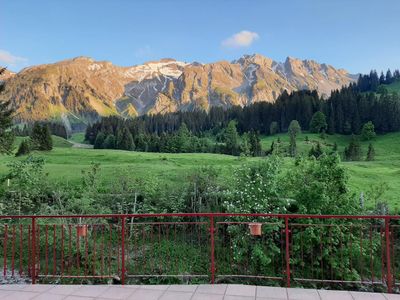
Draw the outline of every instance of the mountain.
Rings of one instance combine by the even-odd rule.
[[[51,64],[41,65],[26,68],[16,74],[3,75],[7,86],[0,99],[11,99],[17,113],[16,117],[17,121],[29,121],[49,119],[60,119],[69,124],[80,123],[94,120],[101,116],[111,115],[134,116],[148,114],[172,112],[179,110],[208,109],[213,106],[245,105],[260,101],[273,102],[283,90],[316,89],[323,96],[329,95],[331,91],[354,81],[354,77],[344,70],[335,68],[326,64],[320,64],[312,60],[301,60],[288,57],[284,63],[274,61],[261,55],[246,55],[232,62],[222,61],[207,64],[182,62],[171,59],[164,59],[130,67],[120,67],[106,61],[96,61],[87,57],[80,57]]]

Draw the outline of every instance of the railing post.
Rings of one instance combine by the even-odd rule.
[[[392,293],[392,281],[391,266],[390,247],[390,218],[386,217],[385,220],[385,230],[386,250],[386,254],[387,274],[387,285],[388,293]]]
[[[214,284],[215,280],[215,252],[214,229],[214,216],[212,215],[210,215],[210,234],[211,252],[211,284]]]
[[[36,282],[36,218],[34,217],[32,217],[32,239],[31,243],[32,251],[32,257],[31,264],[32,264],[31,268],[32,284],[35,284]]]
[[[122,271],[121,278],[121,284],[124,285],[125,279],[125,222],[126,218],[123,216],[121,220],[122,221],[121,232],[121,273]]]
[[[285,216],[285,240],[286,246],[285,250],[286,266],[286,284],[289,289],[290,286],[290,258],[289,239],[289,231],[288,216]]]

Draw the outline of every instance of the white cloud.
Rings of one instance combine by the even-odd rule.
[[[14,66],[20,63],[28,62],[27,61],[27,59],[23,57],[19,57],[12,54],[7,51],[0,49],[0,62],[9,65]]]
[[[222,46],[229,48],[249,47],[252,43],[258,39],[259,39],[259,35],[255,32],[254,32],[243,30],[226,39],[222,42]]]

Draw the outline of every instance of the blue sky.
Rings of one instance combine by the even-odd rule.
[[[97,60],[108,60],[118,65],[128,66],[167,57],[185,61],[213,62],[220,60],[233,60],[244,54],[259,53],[281,62],[288,56],[312,59],[346,69],[353,73],[364,72],[374,69],[400,68],[400,0],[259,0],[212,0],[106,0],[0,0],[0,65],[6,65],[12,70],[18,70],[26,66],[53,62],[82,55],[92,57]]]

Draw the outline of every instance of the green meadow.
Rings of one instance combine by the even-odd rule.
[[[101,150],[78,148],[72,147],[72,143],[59,137],[53,137],[54,149],[49,152],[38,152],[34,154],[44,158],[46,162],[46,170],[50,181],[73,184],[80,180],[82,171],[90,168],[91,163],[101,163],[101,178],[105,185],[110,185],[120,176],[157,180],[161,184],[179,184],[202,166],[212,166],[219,172],[221,181],[231,176],[233,170],[245,162],[255,162],[264,158],[244,158],[218,154],[190,153],[180,154],[133,152],[117,150]],[[372,142],[376,151],[375,161],[341,162],[348,172],[351,191],[358,195],[362,192],[366,192],[374,186],[385,184],[385,193],[382,200],[389,202],[391,208],[398,208],[400,204],[398,197],[400,193],[400,132],[377,136]],[[296,140],[299,154],[307,155],[310,148],[319,141],[326,152],[332,151],[333,143],[337,144],[339,153],[343,153],[345,147],[348,143],[351,136],[333,135],[328,135],[323,139],[317,134],[301,133]],[[263,150],[268,149],[273,141],[280,141],[280,148],[284,149],[289,143],[288,134],[280,134],[273,136],[262,137]],[[7,163],[14,160],[23,159],[2,155],[0,159],[0,176],[7,174]],[[294,161],[290,158],[284,158],[284,168],[290,168]],[[73,141],[79,143],[83,142],[83,135],[79,134],[72,137]],[[366,154],[369,142],[361,142],[364,158]],[[375,203],[367,203],[367,206],[372,207]],[[23,139],[17,138],[16,145]]]

